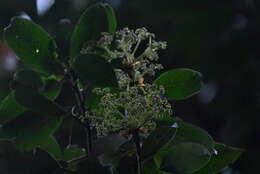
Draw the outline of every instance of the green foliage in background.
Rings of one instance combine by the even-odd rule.
[[[144,28],[133,30],[126,28],[120,30],[116,28],[116,18],[113,10],[108,4],[100,3],[88,8],[80,18],[72,34],[68,58],[60,57],[55,41],[52,37],[39,26],[31,21],[20,17],[14,17],[4,32],[5,41],[16,54],[24,65],[23,69],[16,72],[11,85],[12,92],[0,103],[0,139],[13,142],[15,147],[21,151],[36,151],[42,153],[48,153],[48,159],[53,166],[46,173],[74,173],[81,174],[85,173],[96,174],[102,173],[119,174],[149,174],[153,173],[162,174],[170,173],[177,174],[215,174],[234,162],[240,155],[242,150],[214,142],[213,138],[204,130],[181,120],[173,114],[174,108],[169,102],[188,98],[199,92],[203,85],[202,76],[199,72],[189,69],[174,69],[163,73],[153,81],[147,80],[154,76],[157,71],[163,69],[163,66],[157,63],[160,50],[166,49],[166,42],[156,41],[155,35]],[[69,122],[74,122],[86,132],[82,137],[87,139],[84,146],[68,143],[66,148],[62,149],[55,137],[55,133],[63,123]],[[63,107],[56,98],[62,95],[62,89],[63,83],[68,83],[74,96],[75,103],[70,107]],[[73,129],[66,130],[71,133]]]

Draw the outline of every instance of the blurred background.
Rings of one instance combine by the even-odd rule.
[[[161,53],[161,62],[166,69],[179,68],[183,67],[195,69],[203,74],[205,85],[201,93],[187,100],[173,102],[175,114],[185,120],[206,129],[217,141],[237,147],[244,148],[245,152],[236,164],[225,170],[223,174],[251,174],[260,172],[260,126],[259,107],[260,101],[260,1],[256,0],[170,0],[107,0],[115,9],[118,18],[119,28],[127,27],[131,28],[144,27],[156,34],[158,40],[168,41],[168,49]],[[13,16],[21,16],[30,19],[39,24],[57,40],[61,53],[66,54],[70,34],[81,13],[94,1],[86,0],[0,0],[0,101],[9,93],[9,82],[15,69],[20,65],[16,56],[5,44],[2,37],[2,32]],[[1,144],[0,151],[0,173],[7,174],[15,173],[11,166],[25,165],[26,161],[22,161],[17,154],[6,151],[5,146]],[[10,153],[8,160],[4,155]],[[11,164],[11,160],[17,162]]]

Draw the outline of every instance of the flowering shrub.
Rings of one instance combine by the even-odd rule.
[[[234,162],[241,154],[241,150],[216,143],[207,132],[196,126],[186,123],[174,115],[170,100],[181,100],[194,95],[200,91],[203,83],[200,72],[183,68],[171,70],[163,73],[154,80],[151,80],[158,70],[162,70],[163,66],[157,62],[159,58],[159,51],[166,49],[166,42],[156,41],[155,35],[144,28],[133,30],[127,28],[116,30],[116,20],[113,9],[107,4],[99,3],[88,8],[80,18],[72,34],[68,58],[60,57],[55,40],[39,26],[31,21],[18,17],[14,17],[4,33],[5,41],[17,55],[23,64],[22,68],[15,73],[11,87],[12,91],[0,104],[0,139],[11,141],[19,151],[33,151],[50,154],[48,158],[53,166],[46,166],[48,173],[87,173],[96,174],[100,173],[121,174],[164,174],[168,173],[179,174],[215,174]],[[76,121],[78,126],[85,129],[87,140],[84,148],[79,144],[71,145],[71,137],[67,147],[62,149],[54,134],[62,125]],[[63,87],[69,87],[74,97],[65,106],[59,98],[64,95]],[[73,129],[68,127],[67,131],[72,134]]]

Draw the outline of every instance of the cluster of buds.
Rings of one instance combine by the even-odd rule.
[[[87,115],[88,118],[92,120],[92,125],[96,128],[98,136],[103,136],[115,132],[119,132],[125,130],[134,130],[138,129],[143,130],[153,130],[156,125],[156,120],[170,116],[172,113],[171,105],[168,102],[163,96],[164,92],[163,88],[159,88],[154,85],[147,84],[143,87],[137,86],[133,86],[126,90],[113,93],[107,88],[97,88],[93,90],[97,95],[101,96],[100,102],[97,108]]]
[[[92,91],[101,97],[100,102],[97,108],[94,109],[87,114],[87,119],[91,120],[92,127],[95,127],[98,136],[104,136],[111,133],[131,132],[131,130],[138,130],[147,133],[156,127],[156,120],[167,117],[172,115],[172,110],[170,105],[164,96],[164,89],[160,87],[146,83],[144,79],[147,75],[153,76],[157,70],[162,70],[162,65],[157,63],[159,58],[158,53],[159,50],[166,49],[167,42],[155,41],[155,35],[149,32],[145,28],[141,28],[134,30],[125,28],[114,33],[102,33],[102,38],[98,41],[94,41],[87,43],[85,47],[82,49],[81,54],[99,54],[110,63],[119,62],[119,66],[115,67],[115,71],[117,76],[119,87],[118,92],[112,92],[107,88],[97,88]]]
[[[122,64],[122,67],[124,67],[132,69],[131,74],[127,74],[124,76],[131,76],[128,78],[129,80],[134,79],[137,83],[140,78],[142,78],[147,75],[154,76],[156,71],[163,69],[162,65],[155,62],[159,60],[158,51],[161,50],[166,49],[168,43],[160,41],[155,41],[155,35],[149,32],[144,28],[140,28],[135,30],[131,30],[127,28],[123,29],[118,31],[114,33],[102,33],[102,37],[99,41],[95,42],[88,43],[81,51],[82,54],[94,53],[101,54],[109,63],[118,58]],[[143,49],[139,48],[142,46]],[[126,80],[126,78],[123,79]]]

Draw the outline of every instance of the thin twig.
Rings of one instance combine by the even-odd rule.
[[[69,78],[69,81],[72,87],[76,100],[78,108],[79,108],[80,114],[82,116],[85,118],[86,111],[85,106],[85,104],[86,98],[84,94],[84,90],[81,90],[78,84],[78,82],[77,77],[76,77],[74,72],[67,69],[67,72],[66,72]],[[87,146],[87,153],[90,154],[92,147],[92,141],[91,130],[89,120],[85,120],[87,121],[83,123],[84,127],[85,128],[87,137],[86,136],[87,142],[86,141]]]
[[[136,156],[137,158],[138,170],[138,174],[143,174],[143,168],[141,156],[141,147],[140,140],[139,129],[135,129],[137,130],[134,130],[132,134],[133,134],[133,139],[136,146],[137,152]]]

